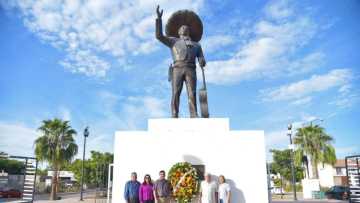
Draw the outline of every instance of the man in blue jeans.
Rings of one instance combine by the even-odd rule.
[[[132,172],[134,173],[131,173],[131,180],[130,180],[126,183],[124,193],[124,197],[127,203],[140,203],[139,198],[139,193],[140,183],[141,182],[137,181],[137,176],[136,172]]]

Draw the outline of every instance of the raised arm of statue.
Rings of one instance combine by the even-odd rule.
[[[163,14],[163,10],[160,11],[159,6],[158,4],[156,11],[157,12],[156,27],[156,38],[164,44],[169,47],[171,47],[172,46],[174,42],[173,42],[174,40],[169,37],[163,35],[162,26],[162,20],[161,18]]]
[[[203,53],[201,46],[199,48],[198,55],[197,53],[198,60],[200,67],[205,67],[206,63]]]

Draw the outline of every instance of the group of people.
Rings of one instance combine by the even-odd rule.
[[[124,193],[124,197],[127,203],[155,203],[155,199],[159,203],[170,203],[172,194],[172,187],[169,181],[165,179],[165,171],[161,170],[159,173],[159,179],[153,183],[150,175],[146,174],[144,180],[142,184],[137,180],[137,175],[135,171],[131,175],[131,180],[126,183]]]
[[[170,181],[166,180],[165,175],[165,171],[161,170],[159,173],[159,179],[153,183],[149,174],[145,174],[143,183],[141,183],[137,180],[137,176],[136,172],[131,173],[131,179],[126,183],[124,193],[124,197],[127,203],[171,203],[173,198],[172,197],[172,193],[173,189],[171,185]],[[231,195],[231,190],[230,186],[226,181],[225,177],[222,175],[219,176],[218,182],[213,181],[210,173],[205,173],[204,178],[206,179],[201,182],[200,188],[200,192],[199,203],[230,203]]]

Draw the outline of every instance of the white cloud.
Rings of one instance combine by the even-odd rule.
[[[346,156],[354,155],[359,153],[360,151],[358,146],[348,146],[344,147],[335,147],[336,152],[337,156],[340,156],[340,158],[344,158]]]
[[[335,69],[324,75],[313,75],[311,78],[286,85],[273,89],[266,89],[260,91],[263,97],[263,101],[279,101],[286,100],[299,99],[317,92],[325,91],[329,89],[337,87],[341,87],[349,83],[352,77],[351,70],[347,69]]]
[[[286,133],[287,133],[286,129],[284,130],[266,131],[265,132],[265,139],[266,149],[267,161],[271,161],[272,159],[272,155],[270,151],[272,149],[286,149],[289,144],[289,138]]]
[[[147,119],[150,118],[165,117],[167,114],[166,109],[168,109],[166,105],[164,100],[159,98],[152,95],[136,96],[130,96],[126,97],[107,91],[99,92],[98,97],[99,102],[101,111],[100,113],[102,118],[100,122],[97,123],[97,129],[105,129],[101,132],[103,133],[108,131],[106,129],[118,130],[121,129],[138,129],[142,127],[142,124],[146,123]]]
[[[275,19],[282,19],[290,16],[293,14],[293,10],[289,8],[289,4],[290,2],[286,0],[280,0],[275,3],[269,4],[265,7],[265,12],[267,15],[268,16]]]
[[[339,88],[338,93],[334,99],[333,101],[329,102],[330,105],[334,105],[341,108],[347,108],[352,106],[358,102],[360,101],[360,97],[358,91],[354,91],[353,89],[354,89],[350,84],[346,84]]]
[[[138,128],[140,123],[146,122],[147,118],[151,118],[164,117],[166,116],[166,112],[165,109],[167,109],[164,100],[159,99],[151,96],[145,96],[143,97],[128,97],[124,105],[123,106],[123,111],[124,115],[126,115],[125,121],[129,129],[136,129]]]
[[[69,109],[65,107],[60,107],[59,110],[60,118],[64,120],[69,121],[71,120],[71,113],[70,109]]]
[[[231,57],[227,59],[208,62],[207,73],[209,83],[226,84],[240,82],[238,81],[260,78],[272,78],[284,75],[292,75],[307,72],[321,65],[324,55],[323,53],[317,51],[311,52],[304,56],[297,55],[303,46],[309,43],[312,38],[313,39],[319,27],[314,23],[312,19],[305,15],[294,15],[291,7],[281,1],[275,1],[267,6],[265,18],[257,21],[251,29],[251,34],[246,43],[240,47],[236,53]],[[273,16],[269,19],[269,15]]]
[[[116,108],[117,103],[122,99],[122,96],[117,95],[109,91],[102,91],[98,92],[98,98],[100,99],[100,103],[103,105],[102,108],[107,111],[111,111],[115,108]]]
[[[287,146],[289,143],[289,136],[288,138],[286,129],[282,130],[278,130],[274,131],[266,132],[265,133],[266,146],[270,149],[271,148],[282,146]]]
[[[0,141],[1,139],[0,147],[0,151],[3,151],[11,155],[24,156],[33,156],[34,154],[34,147],[33,149],[35,139],[37,138],[37,134],[36,130],[25,125],[20,123],[12,123],[1,121],[0,122]]]
[[[229,35],[215,35],[207,37],[206,37],[202,43],[202,47],[205,53],[206,50],[206,53],[212,53],[228,45],[232,44],[235,40],[233,36]]]
[[[278,130],[267,132],[265,132],[266,147],[267,155],[267,159],[270,160],[272,159],[272,154],[268,151],[271,149],[287,149],[289,145],[289,138],[286,133],[288,133],[286,129],[282,130]],[[343,158],[346,156],[358,154],[360,150],[358,146],[335,146],[336,153],[338,157],[339,158]],[[293,123],[293,125],[296,125],[295,129],[304,126],[300,123],[303,123],[308,121],[310,120],[304,120],[300,122]],[[295,133],[295,130],[292,132]]]
[[[318,68],[322,65],[323,65],[325,58],[325,54],[321,52],[315,52],[311,53],[298,60],[292,62],[289,65],[288,71],[289,69],[289,75],[293,75],[301,73],[306,73],[311,71],[316,68]]]
[[[111,67],[111,62],[108,57],[116,58],[119,62],[126,61],[126,57],[142,54],[147,54],[157,49],[154,37],[155,10],[157,3],[153,1],[139,0],[134,1],[130,0],[116,1],[118,0],[88,0],[84,1],[76,0],[30,0],[26,1],[18,0],[8,0],[2,2],[3,7],[9,9],[16,8],[21,11],[25,25],[43,41],[50,44],[66,53],[66,57],[58,62],[68,70],[72,72],[85,74],[89,76],[104,77]],[[202,0],[194,0],[176,1],[164,0],[160,3],[164,11],[164,22],[168,18],[170,14],[176,10],[185,8],[197,11],[204,4]]]
[[[109,91],[102,91],[97,93],[98,103],[96,106],[99,112],[96,112],[96,118],[93,120],[87,116],[81,117],[79,114],[76,119],[71,121],[71,125],[77,131],[76,142],[79,148],[77,158],[81,158],[83,149],[83,130],[86,126],[90,126],[90,135],[87,141],[86,156],[89,157],[92,150],[113,152],[113,140],[114,132],[118,130],[132,130],[144,128],[143,124],[145,124],[148,118],[166,117],[168,106],[163,99],[160,99],[152,95],[143,96],[135,96],[125,97]],[[0,150],[8,153],[14,155],[33,156],[34,147],[34,142],[39,134],[36,130],[21,123],[11,123],[0,120]],[[71,120],[71,111],[67,107],[63,106],[57,109],[57,116],[67,120]]]
[[[94,150],[112,152],[113,150],[113,139],[115,131],[122,130],[139,130],[144,128],[143,124],[147,123],[147,118],[162,117],[166,116],[164,100],[151,96],[137,97],[127,97],[108,91],[102,91],[97,93],[98,102],[96,109],[100,109],[100,111],[96,112],[97,116],[95,120],[90,120],[87,118],[83,119],[82,124],[82,130],[86,125],[90,126],[90,135],[88,140],[86,156],[90,156],[90,150]],[[79,153],[83,150],[82,146],[83,140],[82,132],[78,132],[79,136],[77,136],[77,142],[79,146]],[[81,158],[81,153],[76,157]]]
[[[89,158],[91,155],[91,151],[109,152],[112,153],[113,151],[113,138],[114,132],[110,133],[112,134],[107,134],[99,131],[98,129],[92,127],[94,127],[95,126],[90,126],[89,131],[90,133],[88,139],[87,137],[86,150],[86,158]],[[83,148],[84,136],[83,138],[82,133],[78,132],[79,134],[77,137],[76,141],[78,146],[78,153],[75,159],[82,159]]]
[[[329,102],[329,104],[334,105],[341,108],[348,108],[352,106],[356,103],[360,101],[360,96],[357,94],[348,94],[350,95],[345,94],[341,94],[341,95],[336,97],[334,100],[334,101]]]
[[[302,113],[302,114],[299,119],[296,120],[298,121],[291,122],[292,126],[293,133],[295,133],[299,127],[300,128],[301,128],[308,125],[313,124],[321,124],[323,122],[324,118],[325,120],[329,118],[328,117],[324,117],[320,118],[317,116],[306,114]]]
[[[89,126],[90,135],[87,142],[87,152],[86,156],[90,156],[90,150],[94,150],[112,152],[113,150],[113,139],[115,131],[122,130],[137,130],[144,129],[148,118],[166,117],[166,113],[165,109],[168,109],[163,100],[151,95],[152,96],[134,96],[126,97],[119,94],[105,90],[97,93],[96,113],[96,117],[94,120],[87,117],[81,119],[81,129],[83,129],[87,126]],[[79,153],[77,157],[81,159],[82,146],[83,140],[82,131],[78,131],[78,135],[76,139],[79,147]]]
[[[36,129],[29,127],[24,124],[20,123],[15,123],[0,121],[0,141],[1,139],[0,147],[0,151],[4,151],[10,155],[25,156],[34,156],[34,152],[35,148],[34,143],[36,139],[40,134]],[[86,157],[87,156],[88,158],[90,154],[90,150],[107,151],[112,151],[112,142],[106,139],[108,137],[112,138],[112,136],[105,136],[99,132],[95,129],[90,128],[90,136],[88,140]],[[83,149],[83,140],[82,131],[76,128],[78,135],[74,137],[79,148],[78,153],[76,158],[81,158]]]
[[[82,73],[88,76],[94,76],[103,77],[107,74],[106,73],[110,68],[110,64],[104,60],[101,59],[97,56],[91,53],[91,51],[87,50],[79,50],[73,51],[71,50],[67,56],[61,61],[58,63],[61,65],[66,69],[73,73]],[[69,45],[72,46],[72,44]]]
[[[301,98],[290,103],[293,105],[304,105],[309,104],[312,100],[312,98],[308,96],[307,97]]]

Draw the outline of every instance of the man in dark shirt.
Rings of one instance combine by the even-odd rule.
[[[171,183],[167,180],[165,178],[165,171],[161,170],[159,173],[159,179],[155,182],[154,189],[155,196],[157,203],[170,203],[172,194],[172,188]]]
[[[127,203],[140,203],[139,198],[139,194],[140,182],[137,181],[137,176],[136,172],[132,172],[134,173],[131,173],[131,180],[130,180],[126,183],[124,193],[124,197]]]

